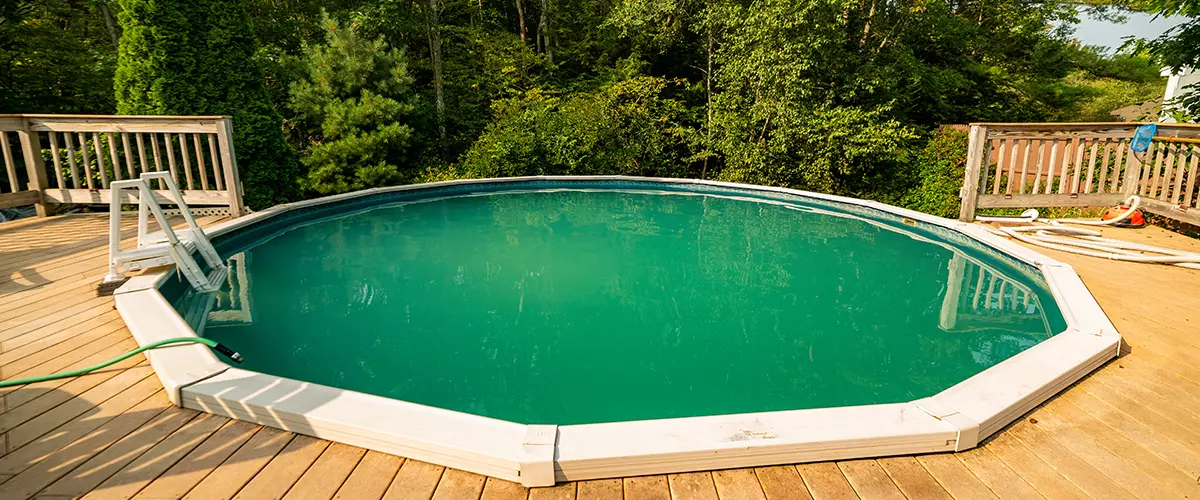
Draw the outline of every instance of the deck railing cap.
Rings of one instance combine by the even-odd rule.
[[[233,118],[229,115],[108,115],[86,114],[48,114],[24,113],[6,114],[0,113],[0,118],[15,118],[70,119],[103,119],[107,120],[118,119],[174,120],[187,119],[209,119],[207,120]]]

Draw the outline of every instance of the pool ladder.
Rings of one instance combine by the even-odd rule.
[[[194,289],[203,293],[218,290],[227,272],[227,268],[207,237],[197,224],[180,191],[168,172],[144,172],[138,179],[115,181],[110,184],[109,270],[100,286],[100,294],[110,294],[128,279],[122,272],[136,271],[157,266],[174,265]],[[138,189],[138,239],[137,248],[121,249],[120,223],[122,203],[126,189]],[[188,229],[176,231],[168,221],[151,188],[152,180],[158,180],[166,186],[187,223]],[[151,235],[148,231],[150,213],[154,216],[162,232]],[[210,274],[206,274],[193,255],[193,251],[198,252],[210,269]]]

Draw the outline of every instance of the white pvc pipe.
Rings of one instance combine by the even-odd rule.
[[[1140,204],[1140,198],[1135,195],[1124,201],[1131,207],[1118,217],[1102,221],[1073,219],[1057,220],[1040,219],[1039,221],[1048,224],[1019,227],[1001,227],[996,232],[1029,244],[1067,252],[1120,261],[1166,264],[1193,269],[1200,269],[1200,253],[1189,252],[1107,238],[1098,231],[1059,225],[1060,222],[1091,225],[1108,225],[1117,223],[1131,216],[1137,209]],[[1010,220],[1014,218],[991,218],[991,220],[1000,219]]]
[[[976,220],[988,222],[1001,222],[1024,223],[1031,223],[1038,219],[1039,212],[1035,209],[1027,209],[1021,213],[1021,215],[1016,217],[998,216],[976,216]]]

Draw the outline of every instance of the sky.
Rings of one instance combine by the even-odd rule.
[[[1127,22],[1119,24],[1090,18],[1085,14],[1080,15],[1080,24],[1075,26],[1075,38],[1085,45],[1096,45],[1114,49],[1122,45],[1124,37],[1133,36],[1144,38],[1155,38],[1170,28],[1189,20],[1185,17],[1177,16],[1168,18],[1160,17],[1155,18],[1154,14],[1138,13],[1127,13]]]

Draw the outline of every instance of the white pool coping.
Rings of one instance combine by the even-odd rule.
[[[963,450],[970,448],[1119,354],[1121,337],[1072,268],[977,226],[871,201],[795,190],[691,179],[670,179],[615,176],[541,176],[514,178],[461,180],[373,189],[277,206],[211,227],[205,232],[214,236],[299,208],[373,194],[459,184],[515,182],[525,180],[606,180],[662,182],[736,188],[781,193],[871,208],[953,230],[1041,269],[1067,324],[1066,330],[931,397],[903,403],[577,425],[525,425],[259,373],[230,366],[199,344],[158,349],[145,353],[173,404],[534,486],[546,486],[565,481]],[[157,289],[173,270],[160,267],[131,279],[115,293],[116,307],[140,346],[171,337],[197,336]]]

